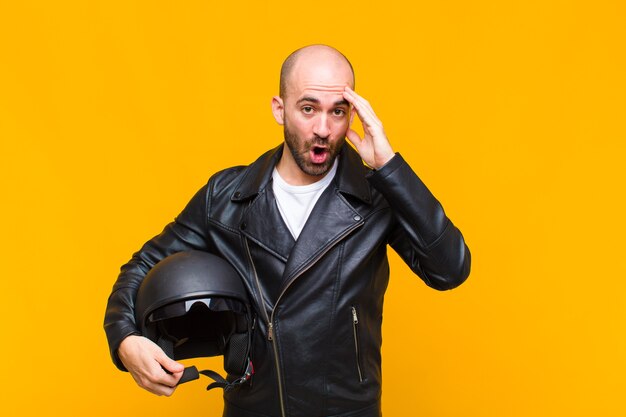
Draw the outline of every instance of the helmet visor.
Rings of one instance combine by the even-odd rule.
[[[240,314],[246,314],[246,307],[239,301],[231,298],[214,297],[210,298],[203,298],[181,301],[164,306],[155,310],[148,318],[149,323],[182,316],[190,312],[194,308],[206,307],[209,311],[216,312],[226,312],[228,311]]]

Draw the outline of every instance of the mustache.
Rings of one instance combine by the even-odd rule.
[[[329,138],[327,137],[321,137],[317,135],[313,135],[315,136],[309,141],[309,146],[316,146],[314,145],[327,146],[329,143]]]

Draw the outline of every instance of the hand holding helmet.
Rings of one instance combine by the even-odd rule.
[[[118,354],[120,359],[135,381],[139,386],[154,394],[168,396],[172,395],[183,372],[185,366],[169,358],[160,347],[150,340],[142,336],[132,335],[123,340],[118,350]]]

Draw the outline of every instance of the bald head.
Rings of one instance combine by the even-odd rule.
[[[351,80],[350,87],[354,89],[355,80],[353,67],[347,58],[340,52],[334,48],[326,45],[311,45],[299,49],[291,53],[283,63],[281,68],[279,93],[280,97],[284,99],[290,87],[294,75],[305,70],[318,72],[320,77],[323,77],[325,72],[331,72],[335,71],[342,72],[349,71],[351,75]]]

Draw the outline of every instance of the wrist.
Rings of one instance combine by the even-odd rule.
[[[141,337],[142,336],[138,333],[131,333],[122,340],[119,345],[117,351],[118,357],[122,358],[126,352],[129,347],[137,338]]]
[[[395,157],[396,153],[390,150],[390,152],[386,154],[382,157],[377,158],[376,163],[376,165],[371,167],[375,170],[378,170],[382,168],[386,165]]]

